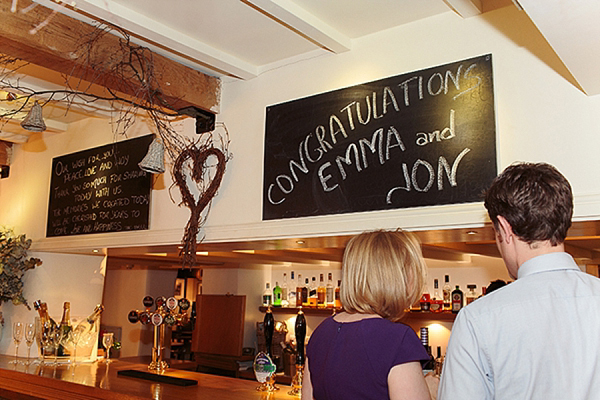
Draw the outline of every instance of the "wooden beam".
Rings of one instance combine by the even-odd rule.
[[[38,5],[26,13],[11,11],[12,0],[0,0],[0,52],[19,59],[54,70],[67,76],[75,75],[84,79],[130,96],[135,96],[143,85],[133,79],[125,82],[120,76],[106,74],[98,81],[98,68],[90,68],[89,64],[102,66],[107,70],[121,60],[117,55],[128,56],[121,51],[119,38],[113,34],[104,35],[97,43],[90,63],[82,64],[82,60],[72,57],[82,45],[82,38],[88,37],[94,33],[96,28],[83,22],[59,13],[53,14],[48,24],[34,33],[30,33],[52,15],[52,11],[42,6]],[[157,85],[166,108],[177,110],[191,105],[215,113],[219,113],[220,89],[221,83],[219,79],[189,68],[148,50],[152,57]],[[31,4],[31,0],[18,1],[19,11]]]
[[[466,18],[481,14],[483,9],[481,0],[443,0],[447,5],[459,15],[464,18]]]
[[[312,14],[299,6],[295,2],[288,0],[241,0],[274,20],[291,29],[303,36],[314,43],[334,53],[341,53],[351,50],[351,39],[327,24],[317,18]]]

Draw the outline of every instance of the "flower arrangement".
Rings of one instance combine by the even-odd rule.
[[[43,262],[39,259],[33,257],[27,258],[27,253],[31,245],[31,239],[27,239],[25,234],[19,235],[15,235],[11,228],[0,227],[0,306],[3,302],[12,301],[14,305],[22,304],[31,309],[23,295],[23,283],[22,279],[25,272],[38,266]],[[0,315],[0,323],[3,323],[1,313]]]

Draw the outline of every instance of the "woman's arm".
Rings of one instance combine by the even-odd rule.
[[[431,400],[430,392],[424,378],[421,366],[419,362],[410,362],[394,366],[390,371],[388,375],[388,387],[391,400]]]
[[[301,398],[305,400],[312,400],[313,398],[313,391],[310,377],[309,366],[308,358],[306,358],[305,363],[303,377],[302,381]]]

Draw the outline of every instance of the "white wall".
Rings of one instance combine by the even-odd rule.
[[[36,257],[43,260],[43,264],[33,270],[27,271],[24,277],[24,296],[31,307],[30,311],[23,305],[15,306],[11,303],[3,303],[1,309],[5,319],[5,326],[0,343],[0,353],[14,355],[15,348],[12,339],[11,327],[14,322],[32,323],[38,314],[33,308],[33,302],[39,299],[47,303],[50,316],[59,324],[63,310],[63,303],[68,300],[71,304],[71,317],[86,317],[91,314],[97,304],[102,303],[102,293],[104,282],[104,257],[98,256],[66,255],[37,252],[31,252],[29,256]],[[19,347],[19,355],[25,357],[27,353],[24,341]],[[32,356],[37,354],[37,346],[34,342],[31,352]]]

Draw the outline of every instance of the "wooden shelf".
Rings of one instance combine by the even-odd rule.
[[[334,314],[334,311],[338,313],[342,309],[324,308],[302,307],[303,313],[307,315],[321,315],[326,316]],[[271,306],[271,311],[274,313],[281,313],[296,314],[301,307],[279,307]],[[259,309],[262,312],[266,312],[268,307],[264,306],[260,306]]]
[[[447,311],[435,313],[433,312],[411,311],[406,314],[406,320],[435,320],[447,322],[453,322],[456,316],[456,314]],[[334,314],[332,313],[342,311],[341,309],[323,308],[302,307],[302,310],[305,315],[317,315],[328,316]],[[292,314],[296,314],[301,307],[278,307],[272,306],[271,311],[275,314],[283,313]],[[267,307],[261,305],[258,309],[262,312],[267,312]]]

